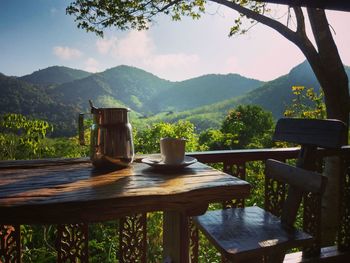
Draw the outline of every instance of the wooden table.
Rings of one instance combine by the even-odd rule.
[[[238,198],[248,197],[250,190],[249,183],[214,169],[204,164],[198,162],[184,169],[175,171],[161,170],[156,170],[140,162],[134,162],[130,167],[115,171],[103,171],[94,169],[90,163],[85,161],[58,161],[43,163],[38,162],[16,163],[0,163],[0,224],[61,224],[110,220],[119,217],[132,214],[153,211],[164,211],[164,257],[168,256],[175,262],[188,262],[188,227],[186,221],[188,216],[197,215],[205,212],[209,203]]]

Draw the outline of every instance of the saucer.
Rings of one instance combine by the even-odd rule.
[[[151,158],[145,158],[141,160],[141,162],[149,165],[156,168],[171,168],[176,169],[183,168],[197,162],[197,159],[189,156],[185,156],[183,162],[178,164],[168,164],[164,163],[161,159]]]

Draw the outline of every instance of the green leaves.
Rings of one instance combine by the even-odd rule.
[[[157,14],[163,13],[171,16],[172,20],[176,21],[180,21],[182,17],[187,16],[193,19],[199,19],[205,13],[207,0],[189,0],[185,1],[179,0],[157,0],[153,1],[143,0],[135,0],[131,1],[119,0],[74,0],[66,9],[66,13],[75,16],[78,28],[84,29],[88,32],[93,32],[102,37],[104,28],[115,27],[120,30],[125,30],[132,29],[141,30],[148,29],[150,24],[152,23]],[[244,9],[258,13],[263,14],[269,11],[266,7],[266,3],[256,1],[238,0],[232,1],[220,1],[219,4],[223,5],[242,13]],[[234,21],[229,33],[229,37],[235,34],[245,34],[252,26],[252,24],[256,24],[255,20],[248,18],[249,23],[242,23],[248,17],[241,13]]]
[[[286,109],[284,113],[285,117],[295,117],[311,119],[326,119],[326,106],[324,102],[323,96],[323,92],[316,93],[312,87],[307,89],[303,86],[292,86],[292,90],[294,97],[291,104]]]
[[[134,136],[135,152],[144,154],[149,153],[156,153],[160,152],[159,143],[161,138],[165,137],[186,138],[186,151],[196,151],[198,148],[198,138],[194,131],[194,125],[187,121],[179,121],[174,124],[162,122],[154,124],[150,127],[146,128],[141,131],[136,131],[134,128]]]
[[[176,21],[181,20],[181,16],[188,16],[194,19],[199,19],[201,14],[205,12],[205,0],[177,1],[171,1],[167,0],[163,1],[155,0],[157,1],[139,0],[130,1],[118,0],[102,0],[98,1],[92,0],[75,0],[66,9],[66,14],[75,16],[78,28],[84,29],[88,32],[93,32],[102,37],[104,28],[115,27],[121,30],[133,29],[140,30],[148,29],[149,25],[157,14],[162,13],[169,15]]]
[[[25,116],[20,114],[8,113],[0,116],[0,159],[17,159],[34,158],[39,155],[39,151],[43,149],[40,147],[45,147],[40,144],[41,140],[46,136],[47,132],[53,130],[52,126],[48,122],[44,121],[35,119],[30,119]]]
[[[201,133],[199,140],[202,150],[217,150],[234,149],[257,148],[271,147],[271,137],[273,126],[273,121],[272,114],[255,105],[241,105],[236,108],[230,110],[222,123],[220,130],[209,129]]]

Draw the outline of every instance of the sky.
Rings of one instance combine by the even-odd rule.
[[[199,21],[186,18],[179,22],[172,21],[170,17],[162,15],[156,17],[149,31],[120,31],[116,29],[109,29],[105,31],[104,39],[77,28],[74,18],[65,14],[65,8],[72,1],[68,0],[0,0],[0,72],[9,76],[22,76],[47,67],[57,65],[94,72],[100,72],[119,65],[127,65],[137,67],[145,70],[167,80],[179,81],[207,74],[220,74],[237,73],[243,76],[264,81],[272,80],[287,73],[294,67],[306,59],[296,46],[271,29],[263,25],[256,25],[244,35],[228,37],[229,30],[237,16],[236,12],[224,7],[208,3],[207,12]],[[350,34],[348,33],[350,24],[350,12],[327,11],[327,17],[334,33],[334,37],[344,65],[350,65]],[[273,15],[282,17],[282,22],[286,22],[285,13],[285,7],[280,5],[270,5],[270,9],[279,11],[273,11]]]

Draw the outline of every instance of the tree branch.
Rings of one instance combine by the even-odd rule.
[[[225,0],[211,0],[211,1],[228,7],[235,10],[240,13],[244,15],[248,18],[253,19],[265,25],[270,27],[278,32],[289,40],[295,43],[297,37],[296,33],[283,24],[275,20],[263,15],[253,11],[238,4],[237,3]]]
[[[297,31],[296,29],[297,34],[299,34],[306,37],[305,22],[304,16],[302,11],[301,7],[299,7],[293,6],[293,9],[296,16],[297,24]]]
[[[332,36],[326,16],[325,11],[320,9],[307,8],[309,18],[311,27],[315,37],[316,45],[320,51],[320,55],[324,58],[328,58],[326,59],[336,61],[341,61],[338,51],[337,47]],[[323,50],[333,50],[337,51],[331,54],[327,52],[322,53]]]
[[[170,2],[166,5],[161,8],[159,8],[155,6],[156,7],[158,12],[163,12],[172,6],[182,1],[183,0],[174,0],[176,1],[172,1]]]
[[[301,34],[298,32],[306,32],[305,28],[304,17],[301,9],[294,9],[298,22],[297,26],[299,30],[295,32],[283,24],[273,19],[266,16],[253,11],[238,4],[237,3],[225,0],[211,0],[211,1],[228,7],[244,15],[248,18],[253,19],[275,30],[296,45],[303,53],[310,62],[311,58],[313,61],[317,60],[317,51],[310,40],[308,38],[306,34]]]

